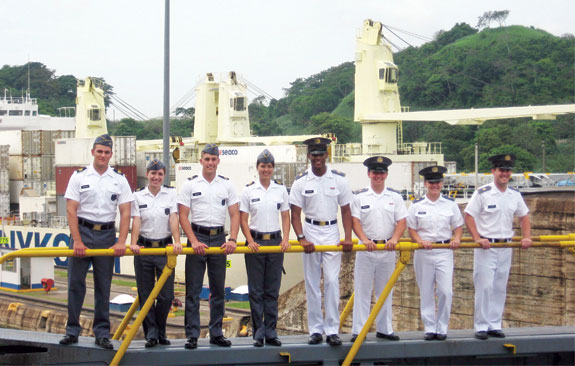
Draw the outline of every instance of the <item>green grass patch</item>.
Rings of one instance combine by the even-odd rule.
[[[241,302],[237,301],[239,302],[228,302],[226,305],[226,307],[234,308],[239,309],[245,309],[249,310],[250,308],[250,306],[249,301],[245,301]]]

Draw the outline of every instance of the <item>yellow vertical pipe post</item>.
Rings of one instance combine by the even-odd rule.
[[[411,252],[411,245],[409,244],[400,243],[400,258],[393,273],[373,308],[366,322],[343,362],[341,366],[349,366],[357,354],[378,313],[379,313],[397,280],[402,271],[409,262]],[[409,247],[410,249],[404,248],[405,247]]]
[[[354,292],[352,292],[352,294],[346,305],[343,310],[340,316],[339,329],[338,333],[341,333],[343,325],[349,315],[349,314],[353,308],[354,298]]]
[[[177,263],[177,255],[173,255],[173,249],[169,246],[166,250],[167,254],[167,263],[163,270],[161,275],[148,298],[144,304],[132,327],[129,331],[110,364],[110,365],[117,366],[123,357],[131,342],[138,330],[151,307],[165,283],[171,275]]]
[[[129,309],[118,328],[117,329],[112,338],[114,340],[119,340],[125,329],[129,323],[139,306],[139,298],[137,295],[136,298]]]

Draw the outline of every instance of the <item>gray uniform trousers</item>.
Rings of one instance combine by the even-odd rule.
[[[171,275],[167,280],[157,297],[155,302],[150,309],[143,322],[143,326],[145,337],[155,339],[161,338],[166,338],[166,324],[168,316],[174,296],[174,280],[175,274],[173,271]],[[153,289],[156,279],[159,279],[168,259],[164,256],[134,256],[134,266],[137,284],[139,301],[140,301],[140,308],[143,306]]]
[[[209,333],[210,337],[215,337],[223,335],[222,330],[222,325],[225,308],[225,295],[226,255],[186,255],[185,269],[186,287],[185,314],[185,330],[187,339],[191,337],[196,338],[200,337],[200,329],[199,298],[202,288],[205,271],[207,265],[210,293],[210,310]],[[220,247],[225,241],[225,232],[214,236],[205,235],[195,232],[194,233],[199,241],[211,247]]]
[[[69,257],[68,268],[68,317],[66,329],[66,335],[79,336],[81,332],[80,317],[86,291],[86,276],[91,264],[93,267],[94,293],[94,302],[95,306],[93,327],[94,337],[99,338],[110,338],[109,308],[110,304],[110,290],[114,264],[114,257]],[[79,225],[80,236],[87,249],[107,249],[114,245],[116,237],[115,228],[100,231],[96,231],[83,226]],[[73,250],[74,242],[71,238],[69,248]]]
[[[253,337],[255,339],[270,339],[277,338],[276,326],[278,315],[278,299],[281,282],[284,254],[282,253],[263,253],[259,254],[246,254],[245,258],[248,281]],[[281,237],[271,240],[254,240],[261,246],[278,246],[281,242]]]

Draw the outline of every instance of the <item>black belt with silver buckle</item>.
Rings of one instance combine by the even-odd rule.
[[[98,231],[113,229],[115,226],[115,222],[108,222],[104,223],[94,222],[88,220],[80,217],[78,217],[78,224],[93,230]]]
[[[250,230],[251,236],[252,234],[253,239],[258,240],[271,240],[279,238],[281,238],[281,231],[271,232],[265,233],[259,232],[252,230]]]
[[[378,244],[386,244],[391,238],[387,239],[383,239],[379,240],[373,239],[368,239],[371,240],[373,243]]]
[[[512,238],[500,238],[502,239],[494,238],[488,238],[481,236],[481,238],[486,239],[491,243],[507,243],[512,241]]]
[[[224,232],[224,228],[223,226],[213,227],[205,227],[197,225],[192,223],[191,226],[193,231],[206,235],[213,236],[220,234]]]
[[[167,246],[165,245],[172,244],[172,238],[171,236],[161,239],[155,239],[157,240],[144,238],[143,236],[139,236],[138,239],[138,244],[139,244],[147,248],[163,248]]]
[[[308,223],[318,226],[326,226],[333,225],[337,223],[337,219],[329,221],[311,220],[313,219],[305,218],[305,221]]]

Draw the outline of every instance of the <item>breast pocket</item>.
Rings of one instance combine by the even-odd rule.
[[[454,215],[452,211],[440,211],[438,216],[440,221],[440,224],[450,226],[451,221]]]
[[[328,187],[325,192],[326,197],[327,196],[334,197],[339,195],[340,193],[339,189],[336,187]]]
[[[85,182],[87,183],[82,183],[80,186],[80,202],[82,203],[86,203],[95,202],[97,198],[97,193],[93,185],[89,183]]]
[[[114,204],[118,204],[118,201],[120,196],[121,190],[119,184],[115,183],[111,184],[107,184],[106,191],[107,197],[105,197],[106,201],[110,202]]]
[[[317,195],[317,189],[313,188],[304,188],[302,195],[305,197],[313,197]]]
[[[484,210],[491,213],[496,212],[500,210],[500,206],[498,202],[487,202],[484,207]]]

